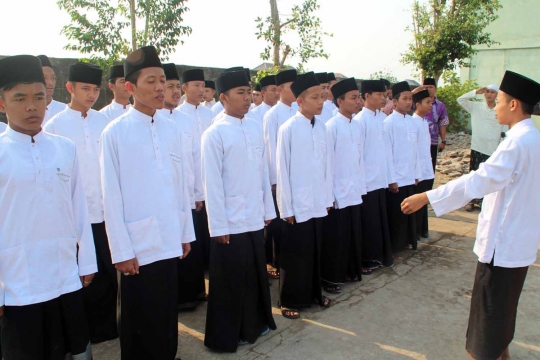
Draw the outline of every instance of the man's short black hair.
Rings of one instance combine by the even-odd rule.
[[[401,93],[402,92],[399,93],[393,97],[393,100],[395,100],[399,101]]]
[[[22,84],[30,84],[32,83],[21,82],[23,83],[16,82],[12,82],[14,83],[9,83],[0,88],[0,97],[2,97],[3,99],[4,93],[5,91],[9,91],[13,89],[16,86]],[[43,83],[41,83],[45,86],[47,84]]]
[[[334,105],[339,108],[338,101],[338,99],[345,100],[345,94],[343,94],[344,95],[340,95],[338,98],[334,98],[333,101]]]
[[[522,106],[522,110],[524,114],[529,115],[533,115],[535,111],[535,107],[539,105],[538,104],[534,105],[528,104],[508,94],[506,94],[507,98],[509,101],[514,100],[514,99],[519,101],[520,102]]]
[[[139,71],[136,71],[126,77],[125,80],[130,82],[133,84],[137,85],[137,82],[141,74],[141,70],[137,70]]]
[[[540,116],[540,102],[536,104],[534,108],[532,116],[533,115]]]

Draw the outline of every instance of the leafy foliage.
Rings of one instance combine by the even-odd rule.
[[[468,92],[479,88],[479,87],[475,80],[467,80],[462,83],[456,73],[452,71],[448,71],[443,73],[442,77],[446,86],[438,88],[437,93],[437,99],[443,102],[446,106],[450,122],[448,129],[449,132],[457,132],[465,130],[470,118],[470,114],[461,107],[457,102],[457,98]]]
[[[485,31],[486,27],[497,18],[496,12],[502,7],[498,0],[429,0],[427,5],[415,0],[412,10],[413,24],[408,30],[414,32],[414,40],[409,46],[408,52],[402,55],[402,62],[406,64],[413,64],[421,71],[424,77],[432,77],[439,79],[443,71],[453,71],[456,66],[463,67],[470,67],[469,59],[478,51],[473,48],[479,45],[491,46],[498,43],[491,39],[491,34]]]
[[[271,10],[271,15],[264,19],[260,17],[256,18],[257,39],[264,39],[268,44],[260,56],[264,60],[268,60],[272,59],[274,65],[281,69],[284,67],[285,62],[288,57],[297,57],[301,60],[298,65],[298,70],[303,70],[303,67],[309,59],[316,58],[327,58],[330,56],[323,50],[323,36],[333,36],[332,34],[322,31],[321,19],[313,14],[321,7],[316,0],[306,0],[300,5],[295,5],[292,9],[292,15],[282,22],[280,18],[277,6],[277,0],[270,0]],[[282,36],[292,33],[295,35],[296,40],[295,45],[285,41]]]
[[[169,55],[174,51],[178,43],[184,44],[180,39],[181,36],[191,34],[191,27],[182,25],[183,19],[183,14],[189,10],[184,4],[188,0],[56,0],[59,8],[67,11],[71,18],[71,23],[64,26],[62,32],[71,41],[64,49],[77,51],[88,55],[88,60],[98,64],[105,68],[121,60],[132,51],[136,50],[139,46],[152,45],[156,46],[163,60],[167,60]]]
[[[258,71],[256,75],[251,78],[253,79],[251,79],[253,83],[259,83],[260,80],[265,77],[271,75],[275,75],[281,71],[283,69],[281,69],[277,66],[272,67],[274,68],[270,68],[263,70]]]
[[[396,76],[390,71],[392,70],[385,69],[384,70],[373,73],[370,75],[369,80],[374,80],[385,79],[389,81],[390,83],[394,84],[398,82],[398,80]]]

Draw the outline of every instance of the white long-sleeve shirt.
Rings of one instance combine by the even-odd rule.
[[[192,118],[186,114],[178,110],[161,109],[156,111],[175,122],[181,131],[183,156],[185,168],[185,174],[188,185],[188,189],[190,196],[190,202],[192,210],[196,208],[195,202],[199,202],[204,201],[204,196],[202,187],[201,166],[201,153],[199,133],[196,125]]]
[[[388,162],[393,163],[394,173],[394,181],[399,187],[404,186],[414,185],[417,179],[421,179],[421,174],[422,164],[420,160],[418,149],[418,139],[419,129],[415,120],[408,114],[402,114],[395,110],[384,121],[384,131],[387,143],[390,147]]]
[[[263,120],[265,115],[272,107],[264,102],[258,106],[251,110],[250,111],[251,117],[257,120],[261,126],[262,128]]]
[[[334,115],[332,109],[327,105],[326,104],[326,100],[324,104],[323,103],[323,108],[321,114],[316,116],[318,118],[324,123],[325,123],[331,119]]]
[[[359,122],[360,126],[361,141],[363,145],[364,162],[366,178],[366,187],[368,192],[388,188],[388,185],[394,183],[394,175],[393,163],[388,161],[390,157],[390,147],[384,133],[384,122],[386,115],[382,112],[378,110],[374,112],[364,107],[360,113],[356,115],[353,119]]]
[[[213,117],[215,117],[221,112],[224,110],[223,103],[222,105],[221,101],[217,101],[212,107],[211,110],[213,114]]]
[[[332,100],[326,100],[324,103],[323,107],[326,107],[331,113],[335,115],[334,112],[339,110],[336,106]]]
[[[105,220],[113,264],[136,258],[141,266],[158,261],[183,255],[182,243],[188,243],[195,239],[187,181],[184,172],[184,161],[182,157],[182,145],[180,129],[174,122],[158,114],[151,117],[131,108],[128,113],[111,122],[104,131],[101,139],[102,151],[101,157],[102,183],[104,199]]]
[[[362,203],[362,195],[367,193],[366,189],[364,164],[363,155],[363,147],[361,143],[360,126],[357,121],[347,118],[339,113],[326,123],[328,154],[328,161],[330,164],[330,174],[329,178],[333,180],[333,196],[335,200],[335,208],[340,209],[350,206],[358,205]]]
[[[501,140],[501,132],[505,132],[508,130],[508,126],[504,126],[499,124],[495,116],[495,109],[490,109],[485,102],[470,101],[476,97],[476,89],[463,95],[457,99],[458,104],[470,113],[472,130],[471,149],[489,156],[496,150]]]
[[[5,123],[1,122],[0,123],[0,133],[4,132],[7,128],[7,125]]]
[[[204,132],[212,124],[212,120],[214,116],[211,110],[199,104],[198,106],[193,105],[187,102],[185,102],[176,109],[179,110],[191,117],[195,123],[199,133],[199,140]]]
[[[279,128],[289,119],[295,115],[297,111],[294,107],[290,107],[280,101],[265,114],[263,121],[263,129],[267,160],[269,169],[270,185],[276,185],[277,183],[276,155],[278,132]]]
[[[531,119],[526,119],[513,126],[507,133],[507,137],[487,161],[480,165],[479,169],[426,193],[437,217],[464,206],[473,199],[484,198],[481,212],[478,219],[478,225],[474,251],[481,263],[490,263],[493,259],[495,266],[510,268],[529,266],[536,261],[540,237],[540,222],[537,217],[540,212],[540,193],[537,189],[538,179],[540,179],[540,133],[534,126]]]
[[[59,135],[67,138],[74,142],[77,148],[77,153],[80,171],[83,183],[84,192],[86,196],[89,216],[91,223],[96,224],[104,221],[103,208],[103,197],[101,187],[99,156],[101,151],[100,146],[100,140],[102,132],[109,123],[109,119],[104,115],[94,110],[89,110],[85,119],[80,112],[67,108],[54,117],[44,126],[43,130],[49,133]]]
[[[206,101],[203,103],[201,104],[208,108],[210,109],[216,104],[216,100],[212,100],[210,101]]]
[[[67,107],[67,104],[52,100],[50,104],[47,105],[44,119],[42,125],[43,126],[51,119],[57,114],[62,111]]]
[[[132,106],[131,104],[125,105],[120,104],[113,100],[110,104],[101,109],[99,112],[102,113],[107,116],[110,120],[111,121],[125,114]]]
[[[221,121],[215,123],[203,134],[202,143],[202,157],[203,181],[206,198],[206,206],[210,233],[212,237],[255,231],[264,228],[264,220],[271,220],[276,217],[268,175],[267,165],[265,159],[265,148],[260,126],[256,121],[249,119],[240,119],[225,115]]]
[[[327,215],[327,208],[333,206],[332,185],[332,179],[330,179],[330,164],[327,160],[327,153],[326,126],[315,116],[314,124],[299,112],[295,116],[285,122],[280,128],[278,133],[277,154],[277,202],[280,213],[282,219],[294,216],[298,223],[304,222],[314,218],[319,218]]]
[[[0,305],[22,306],[44,302],[81,288],[80,276],[97,273],[96,255],[82,182],[79,172],[78,162],[75,145],[68,139],[42,132],[33,137],[14,131],[9,127],[0,137]]]
[[[421,176],[420,181],[425,180],[429,180],[434,179],[435,175],[434,174],[431,156],[431,136],[429,130],[429,125],[428,121],[418,115],[415,112],[412,117],[416,124],[418,128],[418,149],[420,164]]]

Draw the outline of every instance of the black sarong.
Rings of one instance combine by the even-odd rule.
[[[178,259],[178,305],[179,309],[193,309],[199,304],[199,300],[205,296],[205,282],[204,273],[205,269],[202,242],[200,239],[205,238],[200,233],[202,229],[197,226],[195,218],[199,215],[194,209],[192,212],[196,236],[196,240],[190,243],[191,250],[187,257],[183,259]]]
[[[491,264],[478,262],[476,272],[472,295],[466,346],[467,351],[477,360],[494,360],[501,356],[504,351],[513,340],[515,328],[518,303],[529,267],[513,268],[506,268],[493,266],[493,260]]]
[[[273,331],[276,327],[272,314],[270,294],[266,269],[266,262],[263,230],[230,235],[230,244],[222,244],[213,240],[210,256],[209,283],[209,294],[204,345],[215,351],[236,352],[240,338],[253,344],[267,325]]]
[[[340,285],[345,283],[347,277],[361,281],[362,261],[361,208],[361,204],[340,209],[331,209],[327,217],[324,218],[323,223],[322,253],[321,258],[321,269],[322,281],[331,284],[336,284]]]
[[[310,220],[292,225],[287,223],[282,237],[280,279],[280,300],[279,305],[288,308],[292,308],[311,307],[312,302],[318,302],[321,307],[323,304],[323,300],[321,286],[321,270],[320,266],[322,234],[322,218],[312,218]]]
[[[281,245],[281,239],[283,231],[284,231],[285,223],[280,217],[279,209],[278,209],[275,192],[272,192],[275,210],[277,215],[266,228],[265,244],[267,264],[271,264],[274,268],[279,269],[280,265],[279,261]]]
[[[1,318],[2,324],[1,340],[4,360],[65,360],[67,354],[73,354],[73,360],[91,360],[90,340],[84,306],[82,289],[45,302],[23,306],[4,306],[4,314]]]
[[[428,206],[426,205],[415,213],[416,217],[417,236],[419,237],[424,235],[429,232],[428,214]],[[434,179],[420,181],[416,187],[415,192],[416,194],[420,194],[428,191],[432,189],[434,184]]]
[[[99,223],[92,226],[98,271],[89,287],[83,289],[83,296],[91,342],[98,343],[118,337],[116,312],[117,308],[117,271],[112,263],[108,240],[105,228],[105,223]]]
[[[437,162],[438,152],[439,145],[431,145],[430,151],[434,173],[436,173],[436,166]]]
[[[209,232],[207,214],[205,202],[203,202],[203,206],[201,210],[195,213],[194,220],[196,236],[198,241],[200,241],[200,245],[202,253],[205,269],[206,271],[209,267],[209,260],[210,256],[211,240]]]
[[[469,167],[469,171],[474,171],[478,170],[480,165],[488,160],[490,156],[476,151],[475,150],[471,150],[471,155]],[[473,204],[477,204],[481,207],[483,199],[474,199],[470,202]]]
[[[139,267],[139,274],[131,276],[120,275],[118,296],[120,307],[118,311],[121,352],[121,360],[173,360],[176,356],[178,340],[178,315],[177,311],[178,297],[178,282],[177,257],[156,262]]]
[[[394,193],[387,191],[388,218],[392,251],[395,252],[406,249],[408,245],[411,245],[413,250],[417,250],[417,239],[416,214],[406,215],[401,211],[401,204],[406,198],[415,194],[415,185],[399,187],[399,193]]]
[[[377,262],[388,267],[393,266],[394,262],[390,239],[390,234],[388,224],[388,218],[386,194],[386,189],[379,189],[367,193],[362,197],[363,201],[361,215],[362,213],[362,256],[364,262]]]

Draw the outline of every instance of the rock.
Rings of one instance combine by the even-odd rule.
[[[444,166],[449,165],[453,164],[452,163],[452,160],[449,159],[447,160],[442,161],[440,165]]]
[[[452,172],[447,175],[450,177],[456,178],[461,176],[463,174],[459,172]]]
[[[442,169],[441,172],[442,174],[449,175],[451,173],[455,172],[455,170],[450,168],[444,168],[446,169]]]

